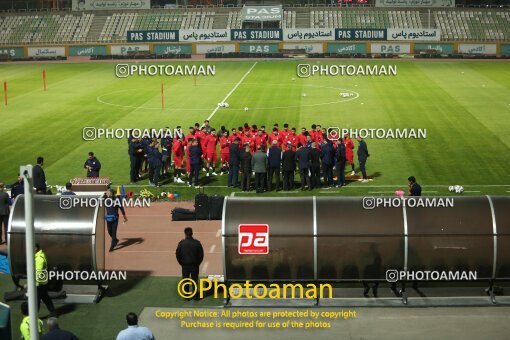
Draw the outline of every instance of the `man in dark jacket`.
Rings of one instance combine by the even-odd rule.
[[[169,126],[165,128],[165,133],[162,137],[160,141],[161,146],[162,162],[161,174],[165,177],[168,176],[168,171],[171,160],[172,152],[173,138],[171,135]],[[180,126],[176,126],[176,130],[180,130]]]
[[[101,164],[97,158],[95,157],[93,152],[88,152],[88,157],[84,164],[84,168],[87,169],[86,177],[99,177],[99,173],[101,168]]]
[[[287,191],[293,189],[294,178],[294,174],[296,166],[296,152],[292,150],[292,144],[289,142],[287,146],[287,150],[282,154],[282,160],[283,182],[283,190]]]
[[[301,143],[298,143],[298,149],[296,153],[296,157],[298,161],[298,167],[300,175],[301,183],[301,190],[311,189],[310,179],[309,175],[310,159],[310,155],[311,149],[302,145]]]
[[[13,200],[19,195],[24,194],[24,181],[22,176],[18,176],[18,180],[11,186],[11,199]]]
[[[191,278],[196,284],[196,288],[198,285],[199,267],[203,260],[204,256],[203,248],[200,242],[193,238],[193,233],[192,228],[188,227],[184,230],[185,235],[185,239],[180,241],[176,250],[176,258],[178,262],[182,268],[182,278],[184,279]],[[194,298],[197,299],[199,298],[199,293],[197,288],[197,292]]]
[[[244,149],[241,153],[241,170],[242,174],[241,187],[242,191],[249,191],[250,189],[251,183],[252,161],[252,157],[251,153],[250,146],[249,144],[246,144]]]
[[[337,140],[337,147],[335,157],[335,164],[337,175],[337,183],[336,187],[341,187],[346,185],[345,182],[345,166],[347,161],[346,156],[346,149],[345,144],[344,144],[342,139],[341,138]]]
[[[130,180],[131,184],[135,184],[135,182],[139,180],[140,170],[143,161],[144,149],[142,144],[138,138],[132,137],[129,143],[128,151],[130,158]]]
[[[47,194],[46,180],[45,173],[43,167],[44,161],[43,157],[38,157],[37,159],[37,163],[33,168],[33,185],[35,189],[37,194]]]
[[[365,167],[367,159],[370,155],[369,155],[366,143],[362,138],[358,136],[357,139],[359,143],[357,154],[360,166],[360,169],[362,173],[363,178],[362,182],[366,183],[368,182],[368,178]]]
[[[264,192],[265,188],[265,176],[267,169],[267,154],[263,151],[264,145],[257,145],[257,152],[254,153],[252,157],[252,168],[255,173],[255,181],[256,193],[260,193]]]
[[[326,140],[324,144],[322,144],[321,149],[321,156],[322,162],[324,183],[326,187],[331,187],[333,184],[333,174],[332,170],[333,166],[334,151],[330,141]]]
[[[311,186],[313,188],[311,189],[320,188],[321,184],[320,179],[320,162],[321,164],[320,158],[321,154],[319,150],[317,149],[315,141],[311,143],[310,162],[311,182]]]
[[[150,178],[150,182],[156,187],[160,187],[159,182],[159,178],[162,167],[163,167],[162,156],[161,152],[159,150],[159,143],[156,139],[151,143],[151,147],[148,151],[148,157],[149,165],[152,170],[150,173],[153,175]]]
[[[416,178],[414,176],[410,176],[408,179],[409,192],[409,196],[421,196],[422,190],[421,186],[416,182]]]
[[[239,138],[235,138],[233,142],[229,147],[229,170],[227,182],[228,187],[234,186],[232,187],[238,187],[239,185],[238,181],[239,169],[241,155],[241,151],[239,148],[239,142],[240,142]]]
[[[189,185],[191,187],[193,183],[193,179],[195,184],[193,185],[198,186],[200,166],[201,161],[202,151],[200,147],[198,145],[198,141],[195,139],[193,139],[192,144],[188,151],[189,153],[190,166]]]
[[[280,191],[280,180],[281,162],[282,154],[281,150],[278,146],[278,141],[273,139],[271,146],[268,151],[268,190],[271,191],[272,189],[272,182],[273,176],[275,176],[276,182],[276,191]]]
[[[2,225],[3,223],[5,234],[5,243],[7,239],[7,233],[10,210],[9,207],[11,203],[10,199],[8,194],[4,192],[4,183],[0,183],[0,244],[3,244],[4,242],[2,238]]]

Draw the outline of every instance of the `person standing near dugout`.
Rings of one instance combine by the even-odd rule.
[[[181,240],[178,245],[176,251],[176,258],[179,264],[182,268],[182,278],[184,279],[191,278],[196,284],[196,288],[198,285],[199,267],[203,260],[204,256],[203,248],[200,241],[193,238],[193,232],[192,228],[188,227],[184,231],[185,235],[185,239]],[[194,298],[197,299],[199,298],[198,288]]]

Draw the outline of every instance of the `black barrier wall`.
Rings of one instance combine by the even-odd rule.
[[[476,271],[478,280],[510,279],[510,197],[469,196],[433,198],[452,201],[454,206],[436,207],[407,206],[403,203],[398,207],[378,207],[365,210],[362,197],[249,198],[227,197],[224,204],[222,232],[224,253],[224,273],[226,281],[308,281],[312,280],[335,281],[373,281],[386,280],[386,271],[390,269],[416,271]],[[268,252],[255,254],[241,252],[239,240],[239,225],[268,225]],[[243,238],[243,244],[253,241]],[[422,196],[421,200],[431,199]]]

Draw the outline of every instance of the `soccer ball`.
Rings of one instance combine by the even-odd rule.
[[[167,193],[165,192],[161,192],[161,194],[160,194],[162,198],[166,198],[167,197]]]
[[[294,77],[290,80],[295,81],[295,78]]]
[[[248,107],[246,107],[245,106],[244,111],[248,111]]]
[[[224,105],[224,107],[228,108],[229,106],[229,104],[225,102]]]
[[[448,190],[451,192],[454,192],[455,191],[455,187],[453,186],[449,186]]]
[[[464,192],[464,188],[462,186],[458,185],[457,187],[456,185],[455,192],[458,194],[460,194]]]
[[[222,103],[218,103],[217,105],[218,107],[222,107]]]
[[[303,93],[303,97],[306,97],[308,95],[305,93]]]

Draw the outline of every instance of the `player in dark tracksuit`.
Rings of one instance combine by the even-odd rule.
[[[165,178],[168,174],[168,171],[171,160],[172,153],[173,139],[171,136],[163,136],[160,141],[161,145],[162,163],[161,173]],[[166,130],[168,133],[169,129],[167,126]]]
[[[203,260],[204,256],[203,248],[200,242],[193,238],[193,233],[192,228],[187,227],[184,231],[185,235],[185,239],[181,240],[178,245],[176,251],[176,258],[178,262],[182,268],[182,278],[185,279],[190,278],[198,285],[199,267]],[[195,299],[199,299],[199,294],[198,290],[194,297]]]
[[[97,158],[95,157],[93,152],[89,152],[88,154],[88,158],[85,162],[84,164],[84,168],[88,170],[87,171],[86,177],[99,177],[99,173],[101,168],[101,164]]]
[[[152,174],[152,177],[149,177],[150,183],[151,181],[154,186],[159,187],[159,178],[161,169],[163,165],[161,152],[159,150],[159,142],[153,141],[150,148],[148,148],[148,158],[150,169],[152,169],[149,174]]]
[[[189,153],[190,166],[189,185],[190,187],[193,183],[194,180],[194,186],[198,186],[200,166],[201,163],[202,151],[198,144],[198,140],[194,139],[193,138],[192,143],[187,152]]]

